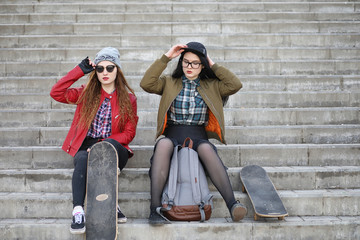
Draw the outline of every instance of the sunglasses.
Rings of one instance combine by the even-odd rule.
[[[107,66],[106,67],[106,71],[110,73],[114,71],[112,70],[114,70],[116,66],[114,65],[109,65]],[[95,69],[98,73],[102,73],[104,70],[105,69],[104,66],[96,66]]]

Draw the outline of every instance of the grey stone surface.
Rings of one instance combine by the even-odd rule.
[[[271,239],[359,239],[360,171],[359,93],[360,87],[360,6],[358,2],[345,0],[315,1],[277,0],[232,1],[202,0],[197,2],[155,1],[133,0],[106,2],[82,0],[40,1],[11,0],[3,2],[0,9],[0,210],[0,239],[82,239],[84,236],[73,236],[68,232],[72,204],[71,183],[74,160],[60,148],[72,120],[75,107],[58,103],[49,97],[51,86],[86,56],[93,57],[102,47],[113,46],[119,49],[125,76],[138,96],[138,113],[140,118],[136,137],[131,144],[135,154],[119,177],[119,204],[129,219],[127,224],[119,225],[119,239]],[[219,155],[226,166],[236,197],[248,207],[249,213],[241,223],[232,223],[223,200],[209,179],[209,185],[215,196],[213,216],[206,224],[180,222],[158,228],[151,227],[147,222],[149,210],[149,159],[152,155],[159,97],[147,94],[138,85],[147,67],[174,44],[190,41],[199,41],[205,43],[212,60],[229,68],[242,80],[243,89],[230,98],[225,110],[226,137],[229,145],[222,145],[215,141]],[[279,192],[290,215],[283,221],[272,219],[253,220],[253,211],[249,198],[242,191],[238,173],[242,167],[251,164],[264,166]],[[164,72],[170,74],[175,65],[174,60]],[[86,83],[86,76],[75,85]]]

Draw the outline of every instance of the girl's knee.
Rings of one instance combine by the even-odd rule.
[[[215,150],[212,144],[207,142],[203,142],[199,144],[197,148],[198,153],[200,151],[215,151]]]
[[[75,167],[80,166],[83,168],[85,166],[87,166],[88,152],[86,151],[79,151],[79,153],[78,151],[74,157],[74,165]]]
[[[171,140],[171,139],[165,137],[159,140],[158,141],[156,145],[156,150],[155,150],[156,152],[159,148],[160,152],[161,150],[165,150],[166,148],[166,150],[173,149],[174,147],[174,145],[172,141]]]

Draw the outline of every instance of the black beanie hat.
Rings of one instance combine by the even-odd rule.
[[[199,54],[205,57],[207,57],[207,53],[206,49],[204,45],[198,42],[190,42],[186,44],[188,47],[183,49],[186,50],[183,52],[194,52]]]

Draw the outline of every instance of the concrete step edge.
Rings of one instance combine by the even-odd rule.
[[[273,167],[267,166],[262,167],[265,169],[267,173],[282,173],[286,172],[290,173],[301,172],[313,172],[320,173],[320,172],[324,173],[329,172],[329,173],[342,172],[346,171],[347,172],[360,172],[360,166],[291,166],[279,167],[277,166]],[[0,174],[7,175],[35,175],[50,174],[48,175],[55,174],[63,174],[67,175],[73,172],[73,169],[0,169]],[[124,168],[121,172],[133,174],[139,173],[141,174],[148,173],[149,168],[144,168],[139,167],[135,168]],[[244,167],[229,167],[228,170],[229,173],[239,172]]]
[[[307,143],[299,144],[230,144],[224,145],[216,143],[214,145],[219,149],[236,148],[247,149],[270,148],[315,148],[360,148],[360,143],[336,144],[311,144]],[[62,151],[61,146],[0,146],[0,151],[52,151],[56,150],[58,151]],[[152,150],[154,146],[152,145],[133,145],[129,144],[133,150],[146,149]]]
[[[270,125],[248,126],[225,126],[228,131],[232,130],[251,129],[275,129],[279,128],[286,129],[356,129],[360,128],[360,124],[345,124],[343,125]],[[33,131],[48,131],[46,130],[55,131],[68,131],[70,126],[66,127],[0,127],[0,132],[11,132],[26,131],[24,132]],[[155,132],[156,127],[145,126],[141,126],[136,129],[141,130],[154,130]]]
[[[290,107],[286,108],[276,107],[272,108],[268,107],[259,108],[253,107],[244,107],[240,108],[232,107],[225,107],[223,112],[233,112],[231,111],[242,112],[256,111],[267,112],[300,112],[307,111],[311,112],[314,111],[318,112],[325,111],[355,111],[360,110],[360,107],[343,106],[345,107]],[[71,112],[72,114],[75,110],[75,107],[71,108],[57,108],[29,109],[0,109],[0,113],[11,113],[15,112],[24,113],[66,113]],[[150,107],[148,108],[138,108],[138,113],[145,112],[153,112],[157,113],[158,109]]]
[[[319,197],[339,197],[343,196],[352,197],[360,197],[360,188],[356,188],[352,189],[325,189],[303,190],[277,190],[281,198],[285,198],[312,197],[314,198]],[[55,199],[70,199],[73,193],[61,193],[39,192],[0,192],[0,200],[6,200],[6,199],[14,201],[18,200],[22,201],[27,199],[28,200],[34,200],[36,199],[44,201]],[[147,192],[121,192],[119,199],[120,203],[124,199],[149,199],[151,193]],[[248,195],[239,191],[234,191],[235,197],[243,197]],[[213,194],[215,199],[222,199],[218,191],[212,191],[211,194]]]
[[[204,239],[213,240],[217,239],[238,240],[240,236],[245,239],[286,239],[317,239],[321,237],[324,239],[338,239],[357,239],[358,235],[358,227],[360,224],[360,217],[335,216],[323,216],[307,217],[298,216],[294,217],[286,217],[284,221],[272,220],[255,221],[250,218],[246,218],[238,223],[234,223],[228,218],[212,218],[204,223],[194,222],[173,222],[173,224],[156,228],[150,226],[147,219],[128,219],[127,224],[118,224],[119,239],[126,239],[139,240],[148,239],[167,240],[196,239]],[[0,219],[0,228],[2,232],[3,239],[11,240],[29,238],[43,239],[44,235],[51,236],[51,239],[58,240],[68,239],[69,240],[81,240],[85,237],[82,235],[71,235],[69,231],[70,218],[62,219],[56,218],[54,219]]]

